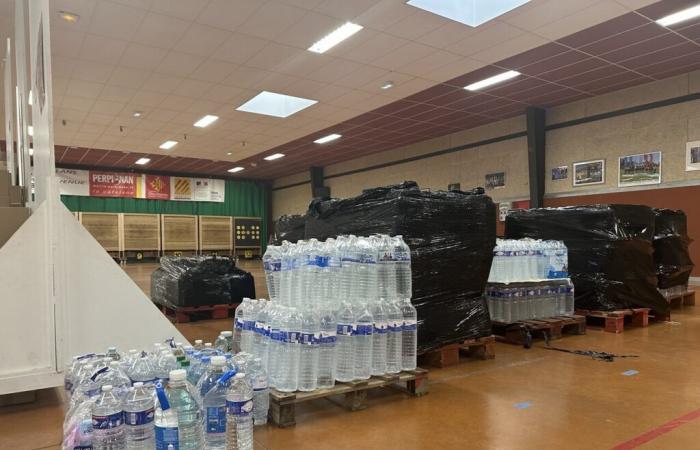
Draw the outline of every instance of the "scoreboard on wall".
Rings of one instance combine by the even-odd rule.
[[[258,217],[233,217],[233,228],[234,248],[236,249],[236,253],[244,253],[243,251],[247,249],[253,252],[245,251],[246,256],[260,255],[262,228],[262,220]],[[243,250],[240,252],[237,250],[239,249]]]

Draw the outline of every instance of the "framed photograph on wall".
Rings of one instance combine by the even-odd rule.
[[[573,187],[601,184],[605,184],[605,160],[595,160],[573,163],[573,174],[574,172],[573,183]]]
[[[646,185],[657,184],[661,184],[661,164],[662,156],[660,151],[646,153],[633,155],[623,156],[619,158],[618,177],[618,186],[621,187]]]
[[[564,180],[568,178],[568,166],[560,166],[558,167],[552,168],[551,175],[551,180],[554,181],[559,181]]]
[[[686,171],[691,171],[700,170],[700,141],[693,141],[687,143],[686,152]]]
[[[505,172],[499,172],[497,173],[485,174],[485,185],[486,189],[496,189],[505,187]]]

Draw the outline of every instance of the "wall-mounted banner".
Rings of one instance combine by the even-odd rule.
[[[176,177],[119,172],[109,172],[66,169],[56,169],[61,195],[68,195],[106,197],[139,198],[162,200],[180,200],[218,202],[224,202],[225,180]]]

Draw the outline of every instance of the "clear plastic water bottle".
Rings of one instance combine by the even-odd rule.
[[[254,357],[253,355],[245,352],[241,352],[233,356],[232,361],[236,371],[245,374],[250,383],[248,368]]]
[[[125,431],[123,421],[122,402],[112,391],[112,385],[104,385],[100,396],[95,402],[92,414],[93,436],[93,450],[121,450],[126,449]]]
[[[415,307],[411,304],[410,299],[404,298],[401,304],[401,308],[403,316],[402,341],[402,370],[415,370],[417,366],[417,313]]]
[[[370,312],[373,319],[372,342],[372,348],[371,375],[377,376],[387,374],[387,336],[388,332],[386,312],[381,302],[376,298],[370,305]]]
[[[387,373],[393,374],[401,372],[402,356],[402,338],[403,316],[399,302],[396,300],[388,300],[384,303],[387,316],[387,342],[386,365]]]
[[[281,328],[281,335],[283,339],[279,364],[278,371],[277,389],[283,392],[292,392],[297,390],[298,386],[299,364],[300,347],[299,338],[301,327],[301,316],[296,308],[292,307],[287,309],[286,314],[282,319]]]
[[[227,439],[226,432],[227,418],[226,397],[228,389],[230,385],[230,379],[235,375],[235,371],[228,371],[217,379],[216,383],[207,391],[203,397],[203,406],[205,419],[204,436],[204,447],[208,450],[227,450]]]
[[[223,332],[220,332],[219,336],[216,339],[214,343],[214,347],[218,350],[222,352],[226,352],[229,351],[228,346],[228,344],[225,337],[223,336]]]
[[[281,260],[281,251],[280,247],[269,245],[263,257],[263,262],[266,278],[266,282],[269,296],[271,301],[276,301],[279,299],[280,277],[282,261]]]
[[[248,305],[242,310],[243,326],[241,332],[240,351],[251,353],[253,352],[254,331],[258,305],[258,301],[254,299],[248,299]]]
[[[256,317],[254,330],[253,353],[256,356],[261,358],[265,366],[267,367],[270,336],[269,337],[270,303],[264,299],[260,299]]]
[[[366,304],[362,303],[358,309],[355,329],[353,331],[353,342],[355,353],[355,362],[354,379],[368,379],[371,375],[373,334],[374,320]]]
[[[266,372],[261,358],[254,358],[249,365],[248,370],[252,381],[253,395],[253,409],[252,411],[254,426],[264,425],[267,423],[269,406],[269,397],[268,376]]]
[[[186,371],[181,369],[170,371],[167,392],[172,408],[176,411],[178,419],[179,439],[179,450],[198,450],[202,448],[203,442],[201,405],[199,403],[199,396],[196,391],[186,379]]]
[[[198,339],[194,341],[194,348],[197,350],[201,350],[204,348],[203,345],[203,340],[199,339]]]
[[[156,369],[156,377],[162,381],[167,382],[168,380],[169,374],[171,371],[181,368],[176,358],[170,350],[163,349],[158,357]]]
[[[228,367],[226,365],[226,358],[223,356],[217,355],[219,356],[212,356],[210,365],[206,369],[199,379],[196,385],[196,391],[202,399],[210,389],[216,385],[217,380],[223,376],[228,371]]]
[[[353,309],[348,301],[344,301],[338,314],[336,352],[336,380],[342,382],[348,382],[355,379],[355,352],[353,334],[355,327],[355,317]]]
[[[145,384],[153,384],[157,379],[156,372],[151,359],[144,351],[132,364],[129,370],[129,375],[133,383],[134,382],[141,382]]]
[[[283,344],[283,340],[281,334],[281,329],[282,315],[285,310],[283,306],[273,303],[271,306],[269,324],[270,336],[268,354],[268,364],[267,362],[270,386],[277,387],[279,375],[279,363],[281,356],[281,348]]]
[[[244,297],[242,301],[236,308],[234,314],[233,336],[232,341],[232,351],[235,353],[241,351],[241,341],[242,333],[244,325],[244,319],[245,309],[249,304],[250,298]]]
[[[86,400],[93,399],[100,395],[100,385],[96,383],[94,378],[95,366],[91,364],[88,364],[82,368],[78,375],[77,383],[78,383],[74,390],[70,405],[72,407]]]
[[[116,361],[118,361],[122,358],[116,347],[112,346],[107,348],[106,356]]]
[[[327,302],[320,311],[319,360],[317,388],[330,388],[334,386],[336,374],[336,357],[337,323],[336,316],[332,308],[329,304],[330,300],[326,300]]]
[[[573,315],[575,310],[575,289],[574,284],[569,281],[568,280],[566,288],[566,298],[565,305],[566,303],[565,315]]]
[[[96,382],[101,385],[112,385],[112,391],[116,396],[122,400],[125,398],[130,389],[132,384],[131,380],[122,369],[120,361],[116,360],[112,360],[108,362],[107,370],[103,372],[96,377]]]
[[[317,389],[318,376],[320,333],[320,321],[318,316],[311,305],[307,303],[302,303],[301,320],[301,324],[298,347],[299,347],[299,361],[298,390],[308,392]]]
[[[396,261],[396,284],[397,296],[400,298],[412,298],[412,289],[411,254],[409,246],[404,241],[401,235],[397,235],[394,239],[394,257]]]
[[[201,354],[195,357],[195,364],[191,366],[190,371],[188,371],[187,376],[188,381],[194,386],[198,386],[197,385],[200,379],[210,366],[211,358],[210,356],[201,356]]]
[[[179,449],[179,436],[178,417],[177,413],[170,405],[169,399],[160,380],[155,386],[158,402],[155,414],[155,446],[156,450],[175,450]]]
[[[155,445],[155,433],[154,428],[155,408],[153,386],[147,386],[140,382],[136,382],[127,395],[123,405],[126,441],[128,450],[152,450]]]
[[[253,403],[253,390],[242,373],[236,374],[227,391],[226,397],[227,415],[227,445],[229,450],[253,450],[253,421],[252,417]]]

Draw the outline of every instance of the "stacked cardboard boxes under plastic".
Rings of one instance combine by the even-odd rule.
[[[486,196],[480,188],[470,192],[437,192],[421,191],[415,182],[405,182],[399,185],[369,189],[356,197],[339,200],[313,200],[306,217],[305,238],[322,240],[344,234],[366,236],[378,233],[402,236],[411,249],[413,294],[412,301],[418,312],[418,352],[425,352],[447,344],[492,334],[490,320],[483,294],[489,273],[496,236],[496,208],[490,197]]]
[[[655,232],[653,241],[654,253],[654,261],[658,282],[658,288],[663,292],[672,291],[674,287],[684,291],[694,266],[689,253],[688,246],[692,241],[687,233],[687,218],[684,212],[679,210],[659,209],[654,209],[655,221]]]
[[[638,205],[593,205],[511,211],[506,219],[505,235],[509,239],[525,238],[563,240],[568,249],[569,272],[575,287],[575,304],[577,309],[598,310],[612,310],[636,307],[649,307],[660,313],[668,312],[669,305],[657,289],[657,280],[653,257],[654,250],[653,245],[655,218],[651,208]]]
[[[187,307],[237,303],[241,302],[243,297],[255,298],[255,289],[253,276],[248,272],[235,267],[234,261],[228,258],[212,257],[175,257],[163,256],[160,261],[160,267],[154,271],[151,277],[151,298],[154,303],[171,307]]]

